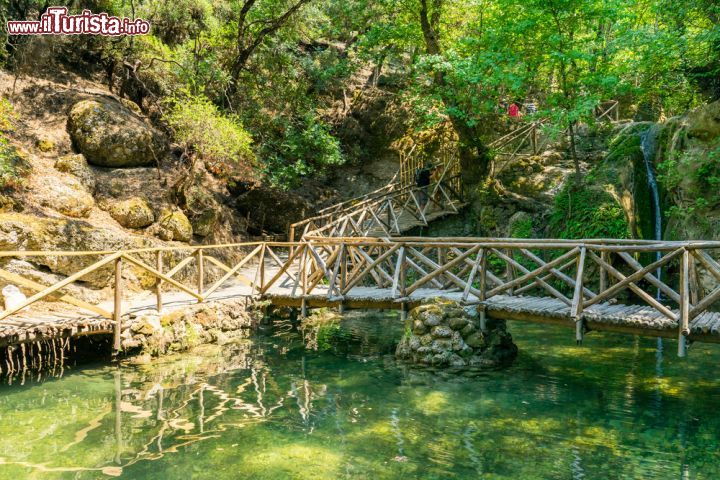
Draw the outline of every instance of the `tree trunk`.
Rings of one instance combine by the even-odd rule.
[[[465,194],[469,201],[473,199],[476,188],[488,175],[490,171],[491,158],[487,147],[482,141],[478,131],[473,127],[469,126],[463,119],[450,115],[450,120],[459,139],[459,155],[462,174],[462,182]],[[437,29],[440,17],[440,11],[443,0],[432,0],[433,11],[429,13],[428,0],[420,0],[420,22],[427,54],[432,55],[440,55],[442,52]],[[442,72],[436,71],[434,75],[434,81],[438,89],[439,96],[448,110],[460,109],[446,90],[447,84]]]

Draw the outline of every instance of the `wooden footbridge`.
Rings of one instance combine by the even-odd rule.
[[[262,242],[192,247],[170,247],[98,252],[0,252],[1,257],[21,257],[37,262],[63,256],[82,256],[87,266],[54,285],[41,285],[14,274],[10,280],[36,293],[15,308],[0,313],[0,336],[5,344],[32,342],[46,337],[114,332],[118,348],[123,312],[163,309],[163,300],[171,296],[176,306],[222,297],[243,296],[268,300],[276,305],[302,308],[327,306],[407,310],[431,298],[443,298],[478,307],[482,317],[558,324],[573,328],[578,342],[591,330],[679,338],[679,355],[685,355],[688,341],[720,342],[720,314],[713,309],[720,297],[720,264],[713,256],[720,248],[720,242],[660,242],[621,240],[528,240],[472,238],[365,238],[312,237],[298,242]],[[114,289],[114,301],[94,305],[63,292],[67,286],[98,274],[106,275]],[[141,304],[124,286],[123,278],[149,273],[158,280],[152,301]],[[68,306],[63,317],[47,308],[48,304]],[[9,272],[0,269],[0,276],[7,278]]]

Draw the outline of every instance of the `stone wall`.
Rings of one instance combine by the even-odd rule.
[[[464,308],[456,302],[436,300],[413,309],[409,314],[404,334],[396,350],[396,357],[412,363],[444,367],[454,367],[481,366],[494,367],[511,363],[517,355],[517,349],[505,327],[505,322],[487,321],[487,332],[480,331],[480,319],[474,307]]]
[[[125,353],[156,356],[168,353],[182,351],[203,344],[225,344],[248,337],[262,317],[262,312],[245,306],[245,299],[237,299],[221,300],[189,306],[160,315],[154,311],[128,315],[123,318],[122,348]]]

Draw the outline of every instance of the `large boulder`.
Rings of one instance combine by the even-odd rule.
[[[45,184],[45,188],[38,194],[38,200],[42,205],[50,207],[63,214],[71,217],[80,218],[87,217],[95,204],[93,197],[79,180],[73,177],[59,178]]]
[[[83,100],[73,105],[68,118],[68,131],[76,147],[92,164],[105,167],[134,167],[152,165],[166,147],[161,135],[150,126],[138,115],[116,101],[108,98],[99,98],[92,100]]]
[[[94,191],[96,184],[96,180],[93,172],[83,154],[72,154],[58,158],[54,166],[59,171],[73,175],[90,191]]]
[[[137,229],[146,227],[152,224],[155,219],[154,213],[152,209],[145,200],[139,197],[134,197],[111,204],[108,210],[110,214],[118,223],[124,227]]]

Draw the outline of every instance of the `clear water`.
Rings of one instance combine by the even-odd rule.
[[[65,371],[63,377],[0,387],[0,479],[49,478],[207,479],[464,478],[519,479],[719,479],[720,383],[717,377],[720,346],[695,344],[686,360],[667,355],[657,369],[656,340],[591,332],[582,347],[575,346],[573,330],[519,323],[510,326],[522,354],[511,368],[473,376],[441,376],[396,365],[391,354],[393,338],[400,334],[396,315],[349,319],[353,347],[342,353],[305,351],[297,334],[284,327],[265,331],[246,343],[203,349],[140,366],[88,366]]]

